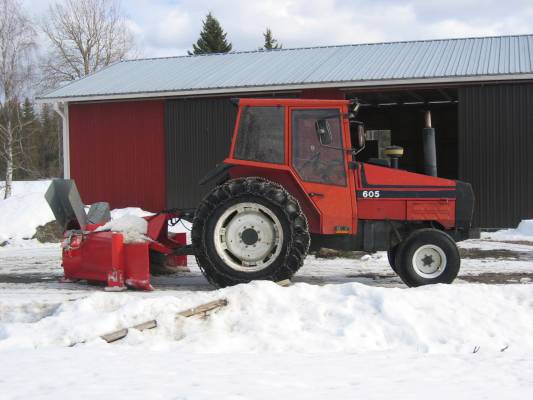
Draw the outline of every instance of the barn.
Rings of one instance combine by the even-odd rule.
[[[121,62],[41,96],[38,101],[52,103],[63,118],[64,176],[75,179],[85,202],[108,200],[113,207],[136,206],[151,210],[178,207],[192,208],[209,188],[198,185],[198,181],[227,155],[237,111],[229,99],[237,97],[357,98],[362,105],[359,117],[365,124],[369,141],[363,157],[378,157],[385,146],[392,144],[401,146],[406,150],[399,166],[415,172],[422,172],[422,131],[426,112],[430,111],[436,134],[439,176],[471,182],[476,193],[475,225],[484,228],[514,227],[522,218],[533,218],[533,60],[533,35],[507,36],[365,44],[243,52],[222,54],[129,60]]]

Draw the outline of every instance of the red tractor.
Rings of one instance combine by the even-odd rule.
[[[476,231],[471,229],[474,199],[472,188],[468,183],[408,172],[382,165],[358,162],[357,155],[365,146],[364,125],[354,119],[359,105],[343,100],[261,99],[236,99],[238,114],[229,157],[201,182],[216,181],[216,186],[202,200],[195,211],[192,229],[192,242],[197,261],[209,281],[220,287],[258,279],[278,281],[291,278],[303,264],[310,247],[374,252],[386,250],[391,267],[408,286],[453,282],[460,268],[460,256],[455,242],[476,236]],[[403,149],[393,146],[388,150],[396,164]]]
[[[470,184],[396,169],[402,151],[399,147],[388,148],[392,161],[392,167],[383,160],[376,160],[372,163],[359,162],[357,155],[365,146],[364,126],[355,120],[358,104],[343,100],[264,99],[235,99],[239,109],[229,156],[203,179],[202,184],[216,184],[193,211],[172,210],[164,213],[166,219],[182,218],[192,222],[192,245],[186,246],[166,239],[167,231],[149,220],[149,227],[154,226],[153,240],[142,249],[137,248],[130,251],[143,252],[145,260],[141,266],[137,257],[120,256],[122,247],[117,244],[115,260],[121,259],[126,283],[130,270],[142,271],[134,276],[149,277],[149,258],[152,265],[154,256],[175,257],[187,254],[195,255],[199,266],[210,282],[221,287],[256,280],[280,281],[291,278],[303,264],[309,249],[327,248],[370,252],[387,251],[391,267],[408,286],[453,282],[460,268],[460,256],[455,242],[476,236],[476,231],[471,229],[474,195]],[[84,271],[97,268],[82,256],[75,259],[76,263],[69,273],[69,278],[86,279]],[[84,240],[96,240],[98,233],[88,234],[76,230],[67,237],[79,236],[76,249],[83,249]],[[98,267],[112,278],[117,275],[109,257],[99,261]],[[101,239],[112,247],[111,240],[100,233]],[[72,263],[64,249],[64,264]],[[86,259],[95,258],[87,252]],[[127,264],[136,262],[135,268]]]

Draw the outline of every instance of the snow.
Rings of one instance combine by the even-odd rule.
[[[370,287],[359,283],[319,286],[300,283],[286,289],[271,282],[254,282],[208,293],[187,292],[171,296],[165,295],[149,298],[141,298],[135,294],[94,293],[82,299],[63,303],[50,315],[38,320],[43,310],[37,309],[35,318],[31,318],[31,308],[22,308],[23,317],[12,311],[9,318],[15,322],[4,323],[0,332],[0,349],[64,346],[87,340],[95,340],[101,334],[156,318],[160,327],[151,334],[135,336],[129,345],[161,348],[188,353],[320,353],[343,352],[359,353],[390,351],[454,354],[467,354],[477,346],[488,352],[498,352],[505,347],[533,353],[533,285],[508,285],[492,287],[485,285],[444,285],[414,289]],[[173,318],[178,311],[221,297],[228,298],[229,306],[204,322],[186,320],[180,328]],[[28,317],[31,322],[16,322]]]
[[[104,231],[108,230],[121,233],[124,238],[124,242],[127,243],[144,242],[150,240],[146,235],[148,227],[148,222],[142,217],[126,213],[121,214],[115,213],[115,215],[122,215],[117,218],[111,218],[113,219],[97,229],[97,231]]]
[[[30,249],[0,249],[0,276],[27,277],[28,282],[0,283],[0,390],[3,399],[26,398],[55,399],[59,398],[168,399],[252,398],[257,399],[286,398],[297,399],[350,398],[380,399],[389,398],[408,399],[426,397],[437,399],[518,399],[532,397],[533,386],[533,284],[492,285],[466,283],[460,278],[456,284],[407,289],[391,271],[382,252],[365,257],[365,261],[342,259],[323,260],[310,256],[290,287],[281,287],[269,282],[258,282],[215,291],[206,282],[190,256],[191,274],[153,278],[156,291],[112,293],[84,284],[67,284],[43,278],[61,276],[58,244]],[[174,314],[182,310],[221,297],[229,299],[229,305],[205,320],[187,320],[175,324]],[[479,260],[464,260],[462,276],[474,275],[483,271],[499,271],[502,263],[509,271],[526,269],[520,260],[489,260],[482,265]],[[159,328],[143,332],[131,332],[125,340],[110,345],[97,338],[100,334],[156,318]],[[472,247],[499,246],[503,244],[479,240]]]
[[[533,240],[533,220],[522,220],[519,224],[516,229],[506,229],[487,234],[484,236],[497,240],[505,240],[509,241],[516,240]]]
[[[118,219],[127,216],[145,217],[154,215],[154,213],[149,212],[142,209],[138,207],[125,207],[127,208],[113,209],[111,212],[111,218],[114,219]]]
[[[533,285],[445,285],[413,289],[371,287],[358,283],[319,286],[300,283],[286,289],[266,281],[216,291],[159,293],[92,293],[85,297],[37,308],[34,299],[1,299],[2,306],[12,310],[3,314],[0,326],[0,388],[4,398],[74,398],[153,399],[270,398],[310,399],[357,397],[368,399],[399,398],[469,399],[473,398],[514,399],[531,397],[533,389]],[[175,312],[222,296],[229,300],[229,305],[205,320],[174,320]],[[143,332],[132,332],[124,341],[108,344],[97,338],[100,334],[157,317],[159,328]],[[67,347],[82,340],[89,340],[73,347]]]
[[[44,194],[50,184],[50,180],[43,180],[41,181],[17,181],[13,182],[13,193],[11,197],[7,199],[0,198],[0,243],[8,241],[11,244],[21,244],[22,239],[28,239],[32,238],[36,231],[37,227],[53,220],[54,218],[53,214],[44,198]]]
[[[0,364],[2,399],[127,399],[131,400],[144,399],[266,399],[348,399],[359,398],[367,400],[378,399],[526,399],[531,395],[533,385],[530,378],[533,361],[525,357],[505,352],[497,355],[469,354],[459,356],[376,353],[360,355],[336,353],[326,355],[262,354],[205,355],[170,352],[163,350],[148,351],[136,348],[111,348],[104,352],[88,346],[82,348],[31,350],[3,353],[12,362]]]

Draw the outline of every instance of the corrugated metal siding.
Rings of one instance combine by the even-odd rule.
[[[164,101],[137,101],[135,102],[123,102],[80,104],[69,104],[71,172],[71,177],[75,179],[83,200],[87,204],[99,201],[109,201],[112,207],[138,206],[148,210],[157,211],[165,208],[165,162],[164,139]]]
[[[170,100],[166,102],[165,113],[166,146],[167,162],[166,168],[167,178],[167,207],[194,208],[205,194],[212,186],[206,185],[201,187],[198,183],[207,173],[228,156],[237,110],[227,97],[206,99]]]
[[[514,227],[523,219],[533,219],[533,84],[502,84],[461,88],[459,92],[459,174],[461,179],[472,183],[476,196],[475,224],[487,228]]]
[[[97,73],[54,91],[41,98],[48,99],[66,97],[153,93],[157,92],[196,91],[215,89],[257,88],[271,86],[303,85],[338,82],[361,82],[368,81],[468,77],[495,75],[516,75],[533,73],[533,35],[511,36],[385,43],[246,52],[211,55],[135,60],[118,63]]]

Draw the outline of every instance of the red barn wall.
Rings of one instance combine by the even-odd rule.
[[[112,208],[134,206],[153,211],[164,209],[166,204],[164,111],[164,101],[132,101],[128,102],[117,102],[78,104],[69,104],[70,166],[71,178],[75,180],[83,200],[87,205],[99,201],[109,201]]]

